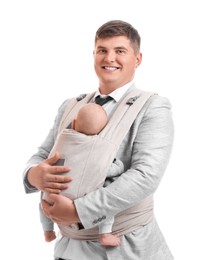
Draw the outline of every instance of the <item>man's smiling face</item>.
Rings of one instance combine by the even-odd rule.
[[[135,72],[136,68],[140,65],[142,57],[141,53],[135,53],[133,47],[130,43],[129,39],[124,36],[116,36],[114,37],[105,38],[101,39],[98,39],[95,46],[94,55],[94,65],[96,73],[99,79],[100,85],[100,89],[101,93],[107,94],[120,87],[121,87],[131,81],[134,77]]]

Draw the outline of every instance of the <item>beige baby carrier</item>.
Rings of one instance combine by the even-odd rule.
[[[143,91],[135,88],[126,94],[119,102],[116,109],[113,113],[104,129],[97,135],[89,136],[82,134],[74,146],[75,138],[69,138],[70,132],[68,127],[76,116],[80,108],[92,100],[94,93],[79,96],[78,98],[73,98],[68,102],[59,127],[56,141],[51,153],[52,154],[56,151],[60,151],[61,158],[67,166],[70,166],[71,170],[68,175],[72,176],[73,180],[70,184],[68,189],[62,191],[62,194],[72,199],[78,198],[102,186],[106,178],[107,173],[119,149],[119,147],[141,109],[150,96],[155,93]],[[153,205],[152,197],[149,197],[135,208],[131,208],[119,214],[115,219],[115,223],[113,227],[114,233],[123,234],[131,231],[141,224],[141,219],[139,216],[140,211],[146,211],[146,208],[150,209],[142,220],[144,225],[152,219],[153,215],[152,211]],[[65,227],[59,226],[62,234],[69,237],[76,239],[91,240],[98,239],[98,230],[97,228],[77,230],[79,228]],[[69,145],[70,140],[72,140],[73,145]],[[139,218],[137,220],[137,213]]]

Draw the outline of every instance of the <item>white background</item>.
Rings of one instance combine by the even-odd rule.
[[[199,193],[199,160],[200,130],[199,119],[200,103],[199,99],[200,75],[199,71],[200,65],[199,9],[197,0],[170,0],[166,1],[158,0],[133,0],[69,1],[19,0],[15,1],[0,0],[0,115],[1,125],[0,130],[1,190],[1,216],[1,260],[3,255],[8,259],[17,259],[44,260],[53,259],[53,252],[54,242],[49,244],[44,242],[43,235],[39,221],[38,208],[39,194],[25,195],[22,183],[22,173],[27,161],[43,140],[52,124],[58,108],[65,99],[78,94],[95,90],[99,85],[93,69],[93,52],[95,30],[103,23],[113,19],[121,19],[131,23],[140,33],[142,40],[143,61],[136,74],[136,82],[138,87],[154,91],[169,98],[172,104],[175,127],[175,137],[174,148],[168,168],[155,196],[156,203],[155,212],[162,231],[176,260],[200,260],[199,243],[200,232]]]

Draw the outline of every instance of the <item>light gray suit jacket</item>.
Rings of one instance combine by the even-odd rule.
[[[162,178],[168,164],[173,144],[174,129],[171,111],[171,107],[169,99],[155,95],[150,97],[140,112],[121,145],[117,155],[117,159],[122,161],[125,167],[125,171],[116,181],[108,180],[111,184],[88,194],[82,198],[75,200],[75,204],[82,223],[85,228],[91,228],[99,224],[107,217],[114,216],[123,210],[137,205],[150,195],[155,192]],[[146,227],[130,235],[132,237],[124,236],[121,245],[110,259],[135,259],[142,260],[146,259],[159,260],[169,260],[173,259],[156,221]],[[52,129],[50,131],[46,139],[40,147],[37,153],[28,161],[27,168],[47,158],[53,146],[56,137],[57,131],[67,100],[60,107]],[[28,193],[36,191],[27,182],[25,173],[24,178],[25,191]],[[58,243],[56,256],[60,256],[58,250],[65,250],[67,256],[74,257],[66,248],[60,247]],[[124,247],[131,249],[123,250]],[[91,259],[85,257],[81,259]]]

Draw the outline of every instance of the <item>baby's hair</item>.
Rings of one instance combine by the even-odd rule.
[[[95,103],[88,103],[81,108],[78,113],[77,116],[75,123],[75,130],[79,132],[83,133],[87,135],[92,135],[99,134],[101,131],[106,125],[108,121],[108,117],[106,112],[103,107]]]

